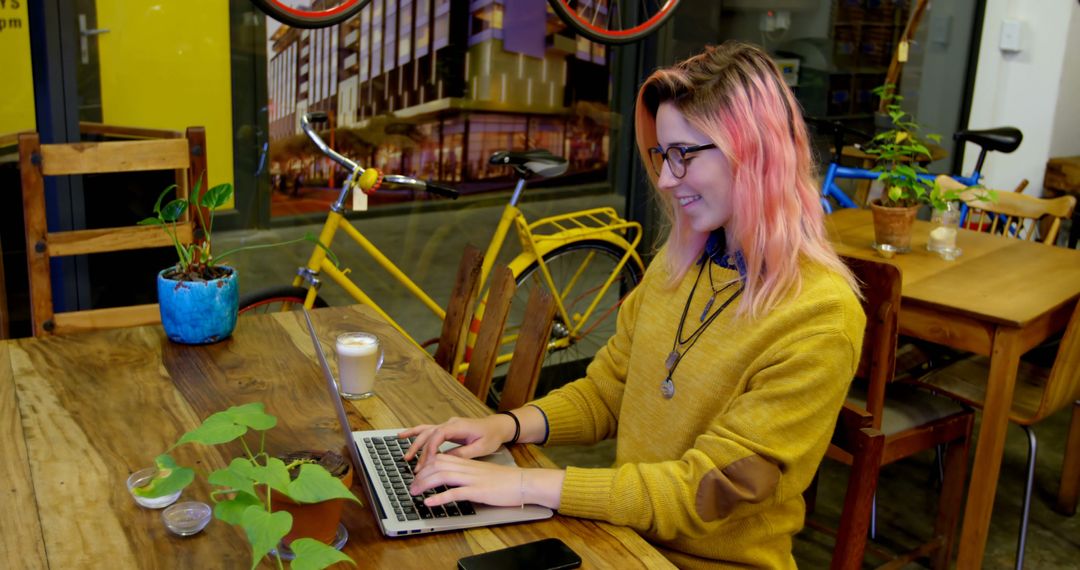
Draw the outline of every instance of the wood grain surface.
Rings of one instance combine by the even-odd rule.
[[[272,453],[300,449],[343,449],[344,443],[301,314],[281,313],[241,319],[231,339],[208,346],[184,346],[168,342],[158,325],[65,336],[5,341],[0,345],[0,413],[5,427],[0,442],[9,459],[2,468],[14,503],[0,512],[3,567],[238,568],[248,564],[249,548],[240,531],[216,520],[201,534],[184,539],[167,534],[158,511],[137,507],[123,484],[129,473],[151,464],[154,457],[208,415],[233,405],[260,401],[278,418],[278,426],[269,432],[267,447]],[[345,550],[361,567],[410,568],[451,568],[459,557],[548,537],[559,537],[583,557],[585,568],[659,568],[671,565],[632,530],[600,523],[558,516],[546,521],[392,539],[383,536],[369,508],[349,505],[343,518],[351,536]],[[352,429],[389,428],[442,421],[454,416],[477,416],[491,412],[424,353],[365,307],[313,310],[313,319],[325,353],[333,364],[333,340],[338,333],[361,330],[379,334],[387,355],[371,399],[346,402]],[[224,465],[239,449],[187,445],[174,451],[178,460],[204,473]],[[534,446],[516,446],[512,451],[520,465],[552,466]],[[210,501],[207,485],[202,481],[187,490],[183,499]],[[361,482],[352,489],[367,502]]]
[[[956,243],[963,253],[953,261],[947,261],[925,249],[932,223],[916,220],[911,241],[912,252],[898,255],[887,261],[900,267],[903,274],[903,300],[937,307],[983,320],[1018,326],[1031,322],[1050,308],[1069,303],[1080,293],[1080,251],[1025,242],[967,230],[960,230]],[[828,216],[826,226],[831,240],[840,254],[874,259],[874,252],[870,247],[874,240],[871,214],[866,210],[844,209]]]

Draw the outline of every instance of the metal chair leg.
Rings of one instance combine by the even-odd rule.
[[[869,536],[871,540],[876,538],[876,491],[871,499],[871,515],[869,531]]]
[[[1022,570],[1023,566],[1031,502],[1031,497],[1034,479],[1035,462],[1037,453],[1037,439],[1033,429],[1029,426],[1021,426],[1024,430],[1028,437],[1029,448],[1028,451],[1028,461],[1023,505],[1018,546],[1016,560],[1016,570]]]

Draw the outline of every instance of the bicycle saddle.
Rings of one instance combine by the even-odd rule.
[[[1017,149],[1023,138],[1022,132],[1018,129],[1013,127],[1000,127],[986,130],[964,130],[954,133],[954,140],[961,142],[972,142],[988,150],[1010,153]]]
[[[537,175],[544,177],[554,177],[562,174],[568,169],[568,163],[566,159],[555,155],[544,149],[536,149],[527,151],[498,151],[492,154],[488,164],[495,165],[511,166],[522,176]]]

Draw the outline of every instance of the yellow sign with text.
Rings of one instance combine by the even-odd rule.
[[[29,28],[27,18],[27,0],[0,0],[0,71],[4,88],[0,94],[0,136],[25,131],[36,130],[34,109],[33,88],[29,35]]]

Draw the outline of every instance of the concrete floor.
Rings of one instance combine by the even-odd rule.
[[[461,204],[459,208],[425,212],[420,207],[405,210],[399,215],[367,218],[354,223],[377,245],[440,304],[445,305],[464,243],[486,247],[503,204],[489,200]],[[1050,509],[1056,492],[1070,410],[1063,410],[1037,426],[1039,451],[1028,540],[1026,569],[1080,568],[1080,517],[1059,516]],[[932,454],[928,453],[883,468],[879,488],[877,545],[894,550],[903,550],[929,534],[936,506],[936,470]],[[1027,447],[1023,431],[1014,427],[1009,432],[983,568],[1002,569],[1014,567]],[[417,339],[437,337],[440,321],[376,267],[372,261],[341,235],[332,248],[359,283]],[[240,253],[232,261],[240,271],[242,294],[268,286],[289,283],[297,267],[305,262],[312,245],[304,244]],[[835,525],[842,503],[848,468],[826,460],[822,468],[816,519]],[[593,195],[527,203],[521,205],[529,219],[588,207],[613,206],[622,211],[623,198],[610,195]],[[218,252],[240,245],[279,241],[318,231],[319,226],[302,226],[264,231],[223,233],[215,237]],[[832,546],[832,538],[809,529],[797,536],[794,555],[802,568],[827,568]],[[550,448],[549,455],[561,465],[607,466],[614,456],[611,441],[587,448]],[[331,304],[351,304],[351,299],[334,284],[327,284],[319,293]],[[512,235],[500,258],[505,261],[518,252]],[[882,563],[868,551],[866,566]]]

